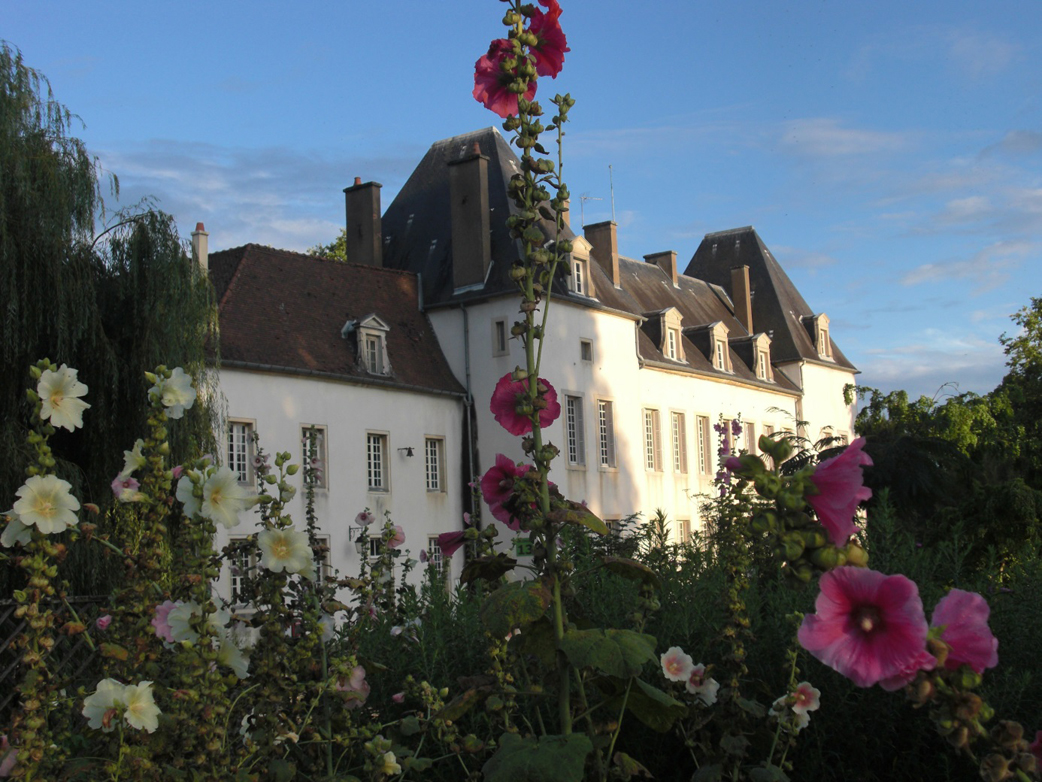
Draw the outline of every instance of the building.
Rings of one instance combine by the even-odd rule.
[[[496,424],[487,405],[497,380],[524,362],[520,342],[510,338],[519,299],[508,272],[521,253],[504,224],[514,208],[506,188],[520,162],[498,130],[490,128],[435,142],[383,215],[379,184],[358,180],[345,190],[349,265],[253,246],[211,255],[211,274],[220,297],[222,379],[235,443],[249,425],[295,443],[308,423],[323,426],[330,484],[319,516],[329,524],[335,564],[351,556],[350,535],[341,533],[362,506],[391,511],[413,541],[458,528],[470,497],[465,483],[487,470],[499,452],[521,461],[521,443]],[[563,410],[547,436],[561,450],[551,477],[569,499],[583,500],[606,521],[662,508],[683,540],[699,525],[698,495],[710,493],[718,465],[716,423],[740,420],[742,434],[731,445],[755,452],[758,435],[789,430],[814,440],[826,435],[850,439],[855,411],[842,394],[858,373],[833,341],[827,316],[810,308],[751,226],[707,235],[681,272],[675,251],[654,252],[637,261],[619,255],[615,223],[586,225],[581,236],[565,227],[574,248],[554,285],[541,374],[555,387]],[[424,484],[423,462],[403,455],[406,445],[420,456],[433,440],[440,443],[446,489],[440,496]],[[372,445],[385,452],[392,478],[390,487],[374,486]]]

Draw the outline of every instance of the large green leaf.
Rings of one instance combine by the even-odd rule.
[[[625,629],[591,629],[587,630],[568,630],[560,642],[560,647],[573,665],[580,668],[593,668],[605,674],[622,678],[638,675],[644,664],[655,659],[656,639],[652,636]]]
[[[673,698],[663,691],[639,679],[635,679],[630,689],[626,705],[627,710],[643,723],[654,730],[663,733],[670,731],[676,720],[685,716],[687,712],[686,704]],[[607,708],[616,712],[621,707],[625,689],[606,701]]]
[[[518,581],[502,585],[486,599],[480,610],[482,622],[490,634],[497,637],[504,637],[516,628],[522,627],[542,617],[552,600],[551,592],[543,583],[536,581]]]
[[[660,576],[650,567],[633,559],[610,556],[603,556],[602,560],[606,568],[610,571],[625,578],[633,580],[640,580],[653,586],[660,590],[662,585]]]
[[[572,524],[584,526],[596,533],[602,535],[608,535],[608,530],[606,524],[584,505],[571,501],[565,501],[565,505],[552,511],[548,517],[552,522],[560,524]]]
[[[480,557],[467,563],[461,574],[461,583],[466,584],[479,580],[495,581],[512,570],[517,565],[517,560],[501,552],[493,556]]]
[[[583,782],[585,758],[592,750],[592,745],[586,734],[578,734],[522,738],[514,734],[503,734],[498,751],[485,763],[482,769],[486,782]]]

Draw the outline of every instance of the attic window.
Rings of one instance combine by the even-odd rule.
[[[678,330],[671,328],[667,329],[667,357],[672,360],[677,360],[678,356]]]
[[[582,295],[588,295],[588,271],[587,260],[572,256],[572,274],[570,280],[571,284],[570,286],[573,292]]]
[[[766,351],[760,350],[757,353],[757,377],[761,380],[768,380],[767,354]]]
[[[720,370],[726,371],[726,350],[723,340],[717,339],[715,341],[715,367]]]
[[[358,361],[368,374],[379,375],[389,375],[391,371],[387,348],[387,335],[390,327],[375,314],[370,315],[355,322],[352,330],[357,332]]]
[[[381,335],[366,335],[363,337],[364,347],[364,359],[367,371],[373,374],[384,374],[383,353],[383,341]]]
[[[818,334],[818,352],[821,357],[826,358],[831,358],[831,348],[828,329],[826,328],[820,328]]]

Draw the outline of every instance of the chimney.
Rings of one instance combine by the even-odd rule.
[[[731,268],[731,294],[736,317],[750,335],[754,333],[752,319],[752,300],[748,265]]]
[[[673,251],[665,251],[644,256],[645,261],[649,263],[653,263],[660,267],[675,288],[679,288],[676,263],[677,252]]]
[[[381,184],[374,182],[362,183],[361,178],[356,177],[353,185],[345,189],[346,224],[345,245],[347,260],[351,262],[378,267],[382,266],[382,234],[380,192]]]
[[[621,280],[619,268],[619,258],[617,240],[617,224],[612,220],[584,226],[584,235],[586,239],[592,246],[591,254],[600,265],[615,287],[621,287]]]
[[[566,200],[564,203],[565,210],[562,214],[563,225],[566,227],[570,227],[570,200]]]
[[[458,160],[449,163],[451,228],[453,284],[456,289],[484,283],[491,260],[491,219],[489,201],[488,168],[489,157],[481,154],[479,143],[475,141],[469,154]]]
[[[202,222],[198,222],[195,229],[191,235],[193,260],[199,265],[200,269],[204,274],[208,273],[208,235]]]

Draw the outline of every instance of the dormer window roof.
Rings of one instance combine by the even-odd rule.
[[[391,368],[387,350],[387,335],[391,327],[376,314],[372,313],[362,318],[347,321],[341,331],[341,335],[346,339],[354,332],[357,340],[356,345],[359,364],[370,374],[377,375],[391,375]]]

